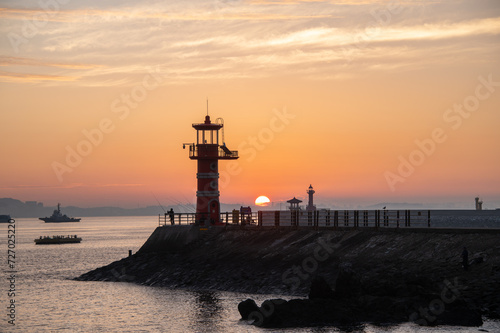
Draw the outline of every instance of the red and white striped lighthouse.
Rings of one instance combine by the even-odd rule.
[[[220,146],[219,135],[219,130],[224,127],[222,118],[218,118],[215,123],[211,123],[210,116],[206,115],[204,123],[196,123],[191,126],[197,130],[197,139],[196,143],[184,144],[183,149],[187,144],[190,150],[189,155],[190,159],[198,161],[197,180],[197,190],[196,223],[200,225],[216,225],[221,224],[220,219],[219,185],[218,160],[229,160],[238,158],[238,152],[229,150],[223,141]],[[222,135],[222,142],[224,139],[224,135]]]

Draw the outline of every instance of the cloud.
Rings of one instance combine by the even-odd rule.
[[[316,69],[326,76],[325,67],[337,70],[336,77],[344,77],[338,71],[350,70],[347,74],[352,75],[353,68],[343,68],[347,64],[355,60],[368,61],[363,68],[370,70],[398,69],[424,66],[435,62],[450,61],[438,55],[458,55],[466,50],[477,52],[491,52],[493,49],[478,49],[473,46],[481,35],[484,39],[500,34],[500,21],[496,19],[484,19],[452,24],[426,24],[411,26],[401,26],[379,27],[377,33],[366,34],[362,28],[357,30],[333,27],[319,27],[265,36],[219,35],[209,38],[191,39],[171,46],[183,48],[176,62],[175,71],[178,75],[187,74],[218,75],[215,64],[210,64],[211,71],[205,70],[199,64],[202,58],[207,66],[207,59],[219,59],[215,61],[226,74],[232,71],[241,75],[242,70],[262,75],[266,72],[271,73],[278,68],[288,68],[297,72],[312,71]],[[435,57],[425,57],[432,52]],[[181,57],[182,53],[190,56]],[[358,40],[357,36],[364,37]]]
[[[145,19],[154,19],[187,21],[238,20],[285,20],[318,18],[329,17],[329,15],[312,15],[290,14],[251,12],[243,10],[236,10],[230,7],[232,11],[225,11],[220,7],[210,11],[202,10],[187,12],[170,12],[166,11],[131,8],[120,10],[101,10],[91,9],[59,10],[49,11],[41,9],[0,8],[0,18],[8,20],[25,20],[29,18],[36,22],[64,22],[70,23],[95,21],[104,22]]]
[[[290,5],[313,4],[318,3],[328,5],[348,5],[353,6],[376,5],[388,5],[393,1],[385,0],[246,0],[245,2],[255,5]],[[425,3],[436,3],[440,1],[436,0],[429,0],[425,1],[422,0],[417,2],[413,1],[398,1],[399,3],[407,5],[421,5]]]
[[[290,73],[315,73],[314,77],[333,77],[325,69],[335,71],[335,77],[344,77],[353,75],[353,69],[345,66],[355,61],[368,61],[354,70],[376,70],[406,68],[416,63],[423,66],[441,61],[440,55],[458,54],[465,49],[474,52],[474,60],[479,55],[489,59],[496,49],[500,32],[500,17],[481,17],[485,12],[476,13],[474,18],[454,17],[450,19],[440,14],[435,7],[432,16],[419,16],[406,7],[389,19],[380,13],[388,8],[385,1],[364,1],[365,7],[350,8],[351,1],[266,1],[275,4],[295,4],[291,6],[269,6],[258,0],[155,4],[149,7],[127,3],[126,7],[115,9],[66,9],[51,14],[54,22],[38,30],[37,35],[28,42],[22,57],[9,56],[9,50],[4,47],[6,56],[0,57],[0,65],[7,69],[0,76],[3,81],[48,82],[92,86],[113,86],[133,84],[147,73],[149,68],[159,66],[168,77],[166,84],[174,81],[217,78],[263,77],[277,74],[281,70]],[[0,15],[14,20],[7,30],[20,32],[22,12],[27,17],[38,12],[34,9],[24,10],[3,8]],[[21,67],[40,67],[36,74]],[[478,39],[482,40],[483,49],[475,47]],[[371,14],[374,7],[380,15],[378,19]],[[403,2],[402,6],[415,7],[414,3]],[[392,65],[385,64],[388,57]]]
[[[20,82],[33,83],[45,81],[74,81],[80,79],[77,77],[64,76],[45,74],[37,74],[15,73],[3,71],[0,71],[0,80],[8,82]]]
[[[77,183],[68,183],[70,184],[54,185],[14,185],[10,186],[0,187],[0,189],[4,190],[25,189],[62,189],[85,188],[93,188],[114,187],[137,187],[145,185],[144,184],[130,183],[132,184],[120,183],[100,184],[95,184],[89,183],[91,184]]]
[[[246,2],[256,5],[294,5],[310,3],[332,3],[332,1],[322,0],[247,0]],[[333,3],[356,3],[356,1],[337,1]]]
[[[10,56],[0,56],[0,66],[32,66],[53,67],[73,69],[87,69],[103,67],[102,65],[90,64],[68,63],[58,63],[42,60],[43,59],[26,58]]]

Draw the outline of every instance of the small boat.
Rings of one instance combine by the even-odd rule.
[[[12,220],[10,215],[0,215],[0,223],[8,223]]]
[[[80,218],[73,218],[69,217],[66,215],[61,213],[60,208],[60,204],[58,203],[57,209],[53,211],[53,212],[52,216],[48,217],[40,218],[39,219],[44,221],[47,223],[52,223],[71,222],[78,222],[82,219]]]
[[[81,237],[77,237],[77,235],[73,235],[69,236],[40,236],[40,238],[34,240],[35,244],[56,244],[75,243],[79,243],[83,240],[82,239]]]

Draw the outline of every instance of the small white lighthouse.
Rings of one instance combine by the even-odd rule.
[[[307,211],[315,211],[316,209],[316,207],[313,203],[313,195],[315,192],[313,189],[312,185],[310,185],[308,191],[306,192],[309,196],[308,204],[306,208]]]

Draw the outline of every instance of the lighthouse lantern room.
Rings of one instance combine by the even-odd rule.
[[[220,218],[220,204],[219,199],[220,193],[218,183],[219,178],[218,167],[218,160],[230,160],[238,158],[238,152],[229,150],[226,146],[224,140],[223,128],[224,126],[222,118],[217,118],[216,123],[212,123],[208,114],[205,118],[204,123],[196,123],[192,125],[197,132],[197,138],[196,143],[183,144],[183,148],[189,145],[189,155],[190,159],[198,161],[197,180],[197,190],[196,194],[197,198],[196,215],[196,224],[201,225],[218,225],[222,224]],[[220,143],[219,132],[222,128],[222,146]]]

